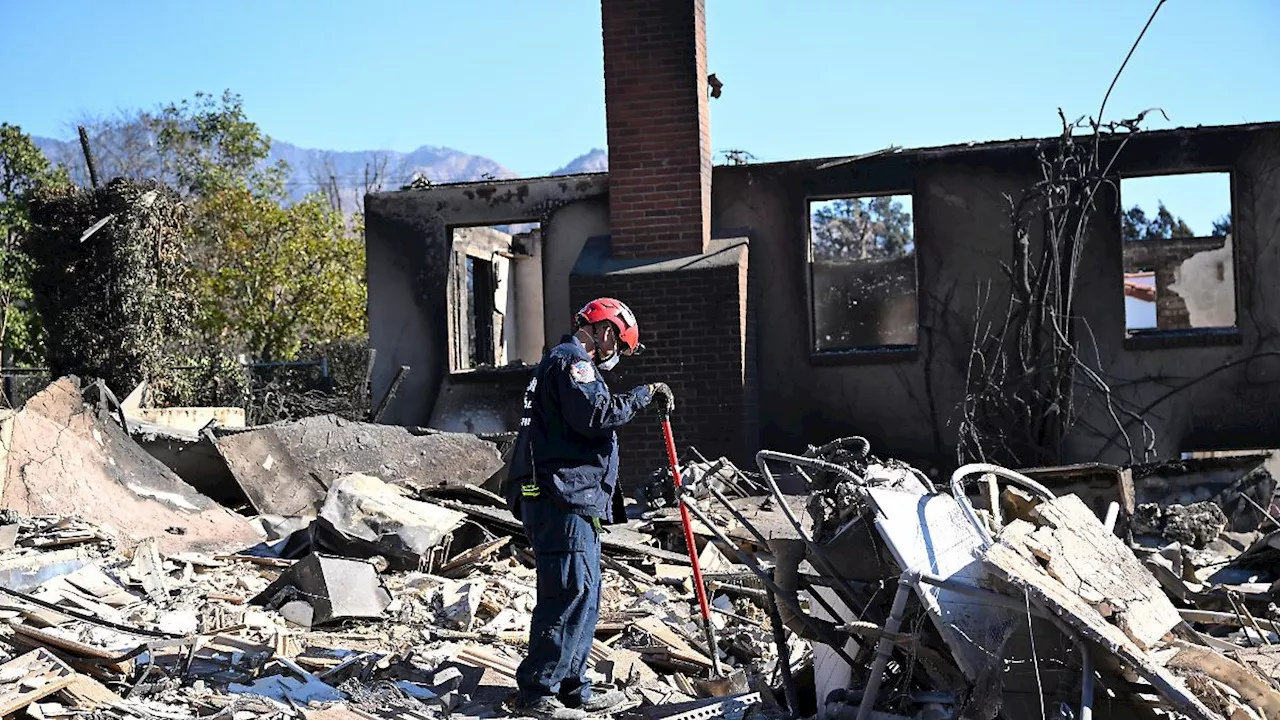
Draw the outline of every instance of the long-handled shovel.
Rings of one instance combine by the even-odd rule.
[[[669,462],[675,488],[675,493],[680,510],[682,523],[692,570],[696,595],[699,603],[711,664],[713,677],[720,678],[721,672],[718,657],[718,650],[710,615],[710,610],[700,565],[689,512],[681,496],[682,483],[670,421],[669,414],[664,412],[661,421]]]

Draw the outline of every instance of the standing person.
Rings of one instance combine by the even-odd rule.
[[[599,371],[615,368],[621,357],[642,352],[636,317],[622,301],[602,297],[587,304],[575,317],[574,334],[565,336],[541,361],[524,393],[524,410],[505,487],[508,507],[522,522],[537,561],[537,602],[532,616],[528,654],[517,670],[517,712],[538,717],[573,720],[613,708],[625,699],[619,691],[593,692],[587,676],[587,663],[599,615],[600,591],[600,533],[610,520],[619,467],[616,431],[656,398],[670,411],[675,401],[665,383],[642,385],[624,393],[611,394]]]

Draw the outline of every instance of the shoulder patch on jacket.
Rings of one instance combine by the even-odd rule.
[[[592,382],[596,380],[596,372],[594,366],[590,360],[578,360],[571,365],[570,370],[570,376],[573,381],[579,384],[584,384]]]

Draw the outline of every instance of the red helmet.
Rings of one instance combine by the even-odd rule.
[[[643,351],[644,347],[639,341],[639,328],[634,314],[625,303],[612,298],[598,298],[590,302],[579,311],[575,318],[578,326],[606,321],[611,322],[618,331],[619,339],[623,346],[623,355],[636,355]]]

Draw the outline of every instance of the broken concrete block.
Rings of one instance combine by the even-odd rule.
[[[400,489],[369,475],[353,474],[338,479],[330,488],[316,524],[315,539],[322,549],[355,557],[384,556],[395,568],[414,569],[431,550],[440,544],[445,537],[459,526],[466,517],[463,513],[406,497]]]
[[[347,421],[331,414],[241,431],[218,431],[218,448],[238,482],[258,512],[285,515],[315,514],[325,500],[325,490],[340,478],[353,472],[374,475],[416,490],[445,483],[479,486],[504,465],[495,444],[470,434],[427,432],[416,428]]]
[[[440,589],[441,619],[450,628],[471,632],[486,586],[483,580],[474,579],[462,581],[445,583]]]
[[[456,690],[460,687],[463,680],[463,674],[457,667],[449,666],[438,671],[431,677],[431,689],[440,696]]]
[[[286,603],[279,608],[279,612],[288,622],[300,627],[311,628],[314,623],[315,614],[313,606],[308,602],[301,600],[295,600]]]
[[[293,565],[250,602],[255,604],[282,607],[295,600],[305,598],[314,612],[310,625],[319,626],[344,619],[379,618],[392,600],[372,564],[366,561],[318,554],[313,554]],[[305,613],[296,607],[293,611],[300,618],[305,618]]]
[[[1220,507],[1212,501],[1203,501],[1187,505],[1176,504],[1164,506],[1152,502],[1138,505],[1130,526],[1134,535],[1158,535],[1191,548],[1203,549],[1219,537],[1228,525],[1228,519]]]
[[[999,537],[999,543],[1038,558],[1045,574],[1071,593],[1074,602],[1089,606],[1098,615],[1108,618],[1140,648],[1150,648],[1181,621],[1177,611],[1152,575],[1120,539],[1106,529],[1096,515],[1075,495],[1067,495],[1037,506],[1036,515],[1041,525],[1028,535],[1016,532],[1022,523],[1015,521]]]

